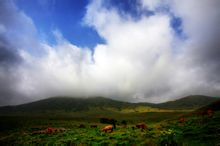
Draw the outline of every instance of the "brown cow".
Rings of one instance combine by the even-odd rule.
[[[97,128],[97,125],[90,125],[90,128]]]
[[[210,118],[213,117],[214,112],[213,111],[212,109],[208,109],[206,110],[205,110],[199,113],[200,115],[204,117],[207,116]]]
[[[101,130],[105,132],[111,131],[110,132],[114,131],[113,130],[113,126],[111,125],[107,125],[109,126],[106,126]]]
[[[183,117],[182,116],[179,120],[179,123],[185,123],[186,121],[187,120]]]
[[[35,134],[46,134],[46,130],[39,130],[38,131],[34,131],[32,132],[33,136]]]
[[[146,129],[147,129],[147,125],[144,123],[140,123],[136,125],[136,127],[142,130],[142,131]]]
[[[213,115],[214,113],[212,109],[208,109],[207,112],[208,117],[213,117]]]
[[[48,134],[52,133],[57,132],[57,129],[55,128],[50,127],[46,129],[46,133],[50,133]]]
[[[49,134],[57,132],[63,132],[67,129],[63,128],[56,128],[48,127],[48,128],[44,130],[34,131],[33,130],[32,134]]]

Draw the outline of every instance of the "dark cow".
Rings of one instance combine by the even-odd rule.
[[[63,128],[58,128],[48,127],[48,128],[44,130],[34,131],[33,130],[32,134],[49,134],[59,132],[63,132],[67,129]]]
[[[86,128],[84,124],[80,124],[79,127],[80,128]]]
[[[179,120],[179,123],[185,123],[186,121],[187,120],[183,117],[182,116]]]
[[[147,125],[144,123],[140,123],[136,125],[136,127],[142,130],[142,131],[147,129]]]
[[[214,113],[212,109],[208,109],[207,112],[208,117],[213,117],[213,115]]]
[[[47,133],[52,133],[57,132],[57,129],[55,128],[50,127],[48,128],[47,129]]]
[[[90,125],[90,128],[97,128],[97,125]]]
[[[211,118],[211,116],[212,118],[214,113],[212,109],[208,109],[206,110],[205,110],[199,113],[201,115],[204,117],[207,116]]]

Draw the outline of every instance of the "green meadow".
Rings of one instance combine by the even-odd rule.
[[[157,105],[151,105],[147,103],[134,104],[115,101],[107,99],[99,98],[84,100],[68,99],[55,98],[18,106],[6,107],[0,108],[0,145],[19,145],[23,146],[27,145],[81,145],[91,145],[97,146],[108,145],[137,146],[141,145],[145,146],[220,146],[220,121],[219,100],[208,105],[204,105],[204,100],[200,106],[203,108],[194,108],[194,101],[187,104],[185,110],[183,107],[184,100],[168,103],[166,103],[166,108],[161,108]],[[105,132],[101,130],[106,126],[116,124],[112,131]],[[144,123],[147,127],[146,129],[142,129],[135,127],[139,123]],[[182,109],[167,108],[169,107],[174,107],[177,103],[182,105]],[[103,118],[113,120],[115,123],[103,122]],[[211,108],[211,114],[207,112]]]
[[[149,113],[123,114],[109,114],[109,117],[117,120],[116,127],[112,132],[104,132],[100,130],[107,124],[100,123],[98,116],[90,115],[87,114],[74,117],[74,113],[67,115],[43,115],[33,116],[29,115],[25,116],[7,116],[1,117],[0,123],[1,121],[0,144],[3,145],[218,145],[220,142],[219,135],[220,137],[220,112],[215,113],[213,117],[201,116],[189,116],[185,118],[187,120],[183,123],[178,122],[180,117],[188,113],[176,112],[151,112]],[[65,131],[56,132],[52,133],[34,134],[34,131],[37,131],[47,129],[48,127],[61,128],[65,128]],[[135,125],[140,122],[144,122],[147,126],[147,129],[143,130],[136,128]],[[91,128],[90,125],[97,125],[97,128]],[[80,129],[80,125],[86,126]],[[126,121],[126,125],[121,121]],[[103,116],[105,115],[98,115]]]

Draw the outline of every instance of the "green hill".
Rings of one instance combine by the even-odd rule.
[[[61,97],[53,97],[51,98],[45,99],[34,102],[29,103],[15,106],[7,106],[0,108],[0,111],[19,111],[23,112],[28,111],[54,111],[52,110],[60,111],[58,110],[66,111],[70,111],[74,112],[79,111],[86,111],[90,109],[91,108],[101,108],[99,109],[110,107],[114,108],[119,109],[123,107],[132,105],[132,104],[124,102],[117,101],[110,99],[101,97],[87,98],[81,98]]]
[[[5,113],[5,114],[9,113],[18,112],[46,112],[50,111],[73,112],[86,112],[90,111],[91,112],[104,111],[119,112],[123,113],[140,112],[157,112],[170,111],[178,109],[182,110],[189,109],[196,109],[205,106],[218,100],[220,98],[216,98],[205,96],[193,95],[195,96],[190,96],[186,97],[173,101],[158,104],[148,103],[132,103],[119,101],[106,98],[102,97],[80,98],[62,97],[55,97],[20,105],[0,107],[0,113]]]
[[[196,111],[207,111],[208,109],[212,109],[214,111],[220,111],[220,99],[206,106],[200,108]]]
[[[167,109],[196,109],[210,104],[220,99],[220,98],[214,97],[205,96],[201,95],[193,95],[189,96],[172,101],[169,101],[164,103],[156,104],[154,107],[162,108]]]

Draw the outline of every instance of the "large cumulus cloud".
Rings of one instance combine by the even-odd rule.
[[[58,44],[52,45],[44,41],[40,41],[37,36],[37,31],[31,19],[24,13],[16,8],[12,1],[0,1],[0,36],[0,63],[8,64],[4,67],[1,67],[0,73],[0,81],[6,85],[0,88],[1,100],[1,104],[12,104],[24,102],[24,97],[30,100],[35,100],[51,96],[56,96],[60,95],[67,96],[89,97],[90,96],[106,96],[112,98],[135,102],[142,101],[161,102],[190,94],[203,94],[215,96],[220,96],[220,81],[218,77],[220,70],[219,49],[220,45],[218,39],[220,35],[220,29],[218,28],[220,12],[218,8],[220,4],[218,0],[205,0],[201,1],[195,0],[177,1],[143,0],[138,4],[136,8],[139,13],[143,13],[137,18],[126,12],[122,13],[120,9],[106,7],[104,1],[100,0],[93,0],[87,7],[87,11],[82,21],[86,25],[95,29],[98,33],[106,42],[105,44],[98,44],[93,48],[81,48],[71,43],[62,36],[62,32],[58,30],[54,30],[54,35]],[[182,23],[181,28],[186,38],[178,37],[171,23],[174,16],[180,18]],[[21,29],[17,30],[18,24]],[[40,54],[36,56],[36,52]]]
[[[183,44],[184,50],[182,54],[182,61],[184,66],[184,70],[191,72],[192,77],[196,76],[196,78],[192,79],[190,83],[195,86],[189,86],[187,90],[196,89],[192,91],[202,94],[219,95],[219,88],[220,82],[218,75],[220,72],[220,66],[219,62],[220,52],[220,45],[218,39],[220,35],[220,30],[218,26],[220,22],[220,11],[217,9],[220,5],[220,1],[216,0],[210,1],[206,0],[200,1],[195,1],[197,0],[192,1],[188,0],[179,2],[181,1],[174,0],[171,4],[172,10],[176,15],[182,18],[183,22],[182,28],[188,36],[188,40]]]
[[[35,38],[36,31],[35,27],[31,19],[25,15],[22,11],[19,11],[12,1],[8,1],[2,0],[4,1],[0,1],[0,105],[4,104],[17,103],[21,103],[27,100],[21,92],[17,90],[17,86],[19,86],[20,76],[17,75],[17,67],[21,64],[23,60],[19,54],[19,50],[22,49],[28,50],[35,45],[37,49],[36,36]]]

